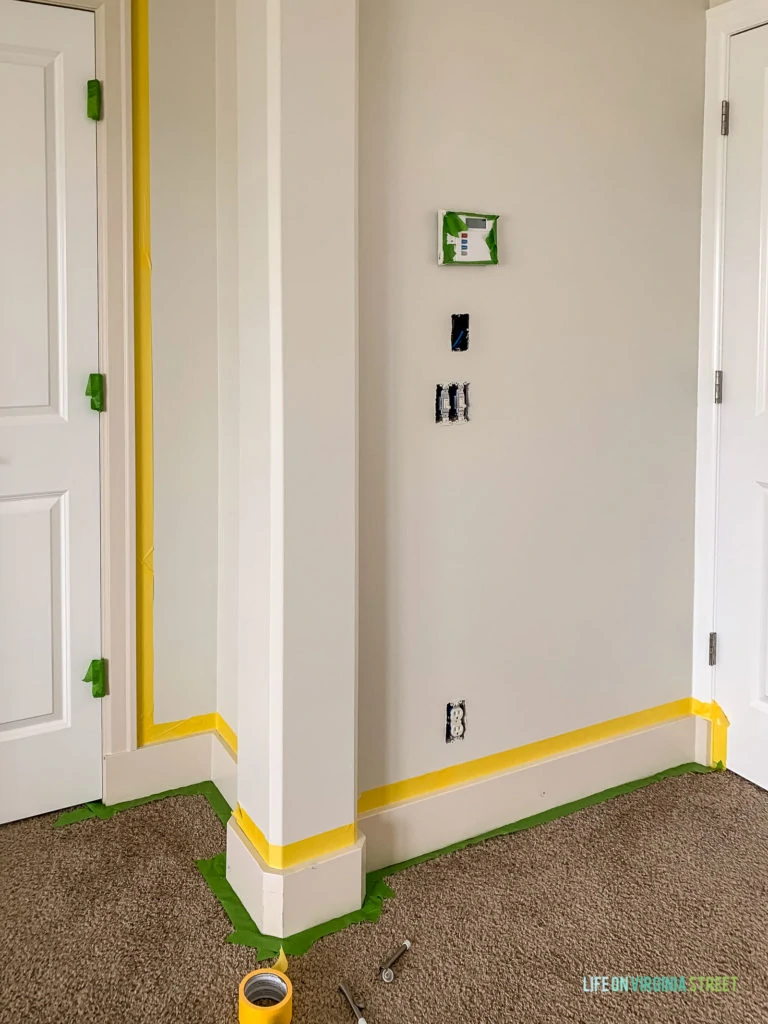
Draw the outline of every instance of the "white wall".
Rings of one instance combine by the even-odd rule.
[[[232,726],[236,727],[236,680],[230,664],[237,644],[232,603],[236,587],[237,533],[227,517],[232,498],[232,460],[236,460],[236,425],[237,331],[236,140],[232,58],[234,43],[233,0],[186,0],[181,18],[177,0],[149,0],[151,153],[155,566],[154,627],[155,659],[155,722],[180,719],[223,709]]]
[[[239,354],[238,345],[239,321],[238,191],[237,72],[236,0],[215,0],[216,16],[216,147],[219,385],[218,427],[219,515],[217,709],[232,729],[237,729],[237,712],[239,544]]]
[[[578,5],[559,0],[361,0],[360,105],[360,551],[359,784],[361,791],[665,702],[690,693],[698,262],[705,0],[586,0]],[[436,267],[434,214],[439,207],[499,213],[501,267]],[[470,425],[437,427],[432,417],[436,382],[471,381],[474,419]],[[467,699],[468,738],[451,746],[444,742],[445,703],[454,697]],[[470,312],[472,342],[466,354],[450,353],[449,330],[452,312]]]

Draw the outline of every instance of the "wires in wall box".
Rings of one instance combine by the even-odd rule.
[[[469,346],[469,313],[460,313],[458,314],[452,314],[451,333],[451,352],[463,352],[468,350]]]

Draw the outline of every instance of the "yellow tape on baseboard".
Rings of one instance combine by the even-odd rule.
[[[718,704],[688,697],[558,735],[470,761],[464,762],[408,779],[394,782],[363,792],[358,799],[358,814],[364,815],[396,803],[424,797],[495,774],[519,768],[534,762],[572,752],[588,745],[603,742],[690,716],[701,717],[710,723],[710,758],[712,766],[726,763],[728,719]]]
[[[287,974],[287,959],[282,949],[279,958],[272,968],[259,969],[251,972],[242,979],[239,989],[239,1024],[289,1024],[292,1018],[292,986]]]
[[[233,812],[233,818],[251,845],[265,863],[272,868],[283,870],[296,866],[301,863],[330,855],[355,844],[357,840],[356,823],[352,823],[284,846],[275,845],[270,843],[255,823],[238,803]]]

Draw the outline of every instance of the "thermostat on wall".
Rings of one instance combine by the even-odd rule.
[[[481,265],[494,265],[498,263],[497,223],[499,215],[493,215],[440,210],[438,214],[438,265],[460,264]]]

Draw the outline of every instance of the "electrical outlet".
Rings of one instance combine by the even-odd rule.
[[[462,701],[448,702],[446,710],[446,742],[448,743],[464,739],[466,732],[466,701]]]

